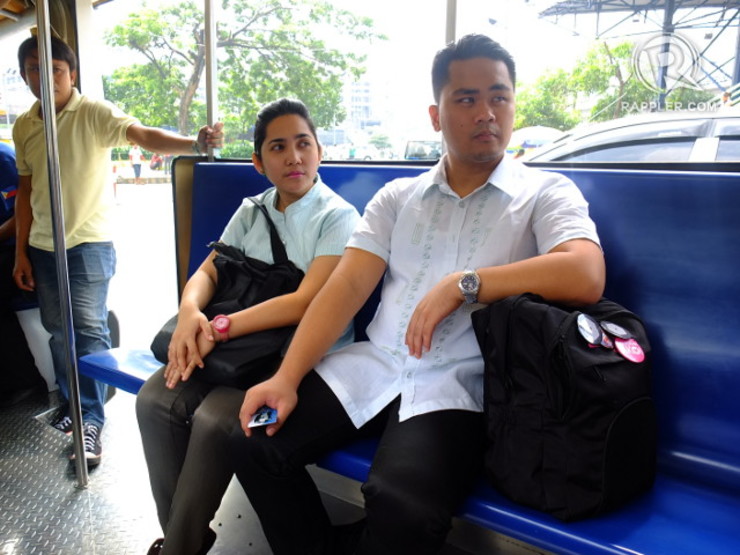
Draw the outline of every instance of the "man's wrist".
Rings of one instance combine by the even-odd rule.
[[[463,299],[466,304],[473,304],[478,302],[478,296],[481,282],[480,277],[475,270],[465,270],[460,276],[458,283],[458,287]]]
[[[197,138],[193,139],[191,145],[191,149],[193,153],[194,154],[199,156],[203,154],[199,143]]]

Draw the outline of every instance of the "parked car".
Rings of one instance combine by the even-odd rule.
[[[629,116],[606,122],[576,127],[551,143],[527,153],[523,159],[531,161],[606,162],[685,162],[740,161],[740,110],[711,112],[663,112]]]
[[[542,126],[530,126],[515,130],[512,134],[507,149],[507,154],[518,157],[530,151],[541,147],[550,143],[563,135],[563,132],[555,128]]]
[[[406,145],[404,156],[404,160],[437,160],[440,158],[442,151],[442,144],[440,140],[409,140]]]

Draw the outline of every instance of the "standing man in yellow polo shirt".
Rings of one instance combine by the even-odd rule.
[[[74,51],[60,39],[51,38],[54,95],[59,151],[61,186],[75,342],[78,356],[111,348],[106,302],[109,282],[115,271],[116,257],[112,241],[112,218],[113,196],[109,185],[111,148],[132,143],[154,152],[173,154],[188,154],[204,152],[208,146],[219,147],[223,142],[222,123],[201,128],[196,139],[145,126],[107,102],[94,100],[81,95],[76,89],[77,61]],[[37,292],[43,325],[51,335],[50,343],[59,390],[67,400],[69,395],[64,358],[65,350],[55,264],[51,209],[42,108],[38,100],[30,110],[17,118],[13,131],[19,180],[16,202],[16,225],[17,233],[14,278],[20,289]],[[80,375],[80,392],[84,431],[85,456],[89,465],[99,464],[102,453],[100,435],[104,422],[105,384]],[[41,80],[37,38],[33,36],[22,43],[17,52],[21,75],[35,96],[40,99]],[[54,428],[71,435],[71,420],[67,410],[62,412]]]

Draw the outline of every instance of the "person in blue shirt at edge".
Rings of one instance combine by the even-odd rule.
[[[137,396],[137,415],[159,520],[165,535],[152,544],[148,553],[206,553],[215,541],[217,536],[208,526],[232,476],[228,457],[211,444],[211,415],[220,416],[219,408],[226,400],[233,409],[223,419],[237,425],[237,409],[245,390],[214,386],[198,380],[198,372],[207,372],[202,359],[220,342],[261,330],[297,324],[308,306],[338,263],[347,242],[359,219],[357,210],[320,180],[318,172],[322,151],[314,125],[304,104],[300,101],[284,98],[267,105],[259,112],[255,125],[253,164],[273,185],[257,197],[266,208],[285,244],[288,258],[306,273],[298,289],[226,316],[228,320],[227,331],[209,321],[202,311],[214,295],[218,279],[212,252],[188,281],[183,291],[176,328],[169,346],[167,366],[148,379]],[[228,223],[220,239],[223,243],[240,248],[246,256],[273,263],[268,221],[252,202],[246,198]],[[354,341],[352,324],[345,324],[345,329],[335,338],[334,349],[344,346]],[[266,378],[275,370],[274,366],[254,374],[253,384]],[[193,521],[201,522],[203,526],[192,526]]]
[[[208,435],[214,458],[227,457],[246,493],[275,555],[319,554],[420,555],[437,553],[444,546],[452,517],[482,472],[484,447],[483,364],[469,314],[487,302],[530,291],[550,300],[575,305],[597,302],[605,285],[605,260],[585,199],[572,181],[560,175],[530,168],[504,154],[513,129],[515,106],[515,62],[503,47],[484,35],[468,35],[438,51],[433,63],[432,81],[435,104],[429,107],[432,127],[442,133],[448,149],[436,166],[415,178],[397,179],[387,184],[371,199],[337,266],[307,310],[276,374],[246,391],[242,399],[231,397],[199,414],[202,433]],[[370,433],[380,438],[368,479],[362,486],[366,518],[348,525],[332,526],[316,486],[305,467],[331,451]],[[369,339],[326,354],[382,278],[380,306],[367,331]],[[249,428],[250,419],[265,405],[277,410],[277,422],[260,428]],[[189,500],[199,513],[213,515],[219,504],[210,495]],[[192,516],[190,533],[197,537],[208,525],[208,519]],[[210,481],[223,466],[203,468]]]
[[[77,76],[77,60],[74,52],[62,39],[51,37],[51,46],[54,99],[59,150],[59,163],[75,344],[79,356],[111,348],[106,302],[109,282],[115,271],[116,258],[112,240],[113,191],[110,185],[112,147],[135,144],[154,152],[177,154],[203,153],[208,146],[219,147],[223,141],[222,123],[201,127],[196,140],[159,129],[145,126],[107,102],[92,99],[80,94],[75,87]],[[13,128],[19,183],[16,204],[16,249],[14,279],[19,288],[26,291],[36,291],[43,325],[51,335],[50,343],[57,383],[65,402],[69,397],[64,342],[57,283],[49,185],[42,108],[38,100],[27,112],[18,116]],[[84,452],[88,465],[98,465],[102,456],[101,431],[105,421],[104,408],[107,386],[81,374],[79,378],[81,407],[84,426]],[[39,99],[41,84],[37,37],[33,36],[22,42],[17,52],[21,75],[33,94]],[[68,408],[63,407],[53,427],[68,435],[73,431]]]
[[[13,279],[13,270],[15,255],[15,228],[14,205],[18,179],[14,152],[10,145],[0,142],[0,228],[0,353],[3,371],[0,375],[0,407],[11,406],[37,394],[47,393],[46,384],[37,369],[22,328],[11,303],[13,298],[20,294]]]

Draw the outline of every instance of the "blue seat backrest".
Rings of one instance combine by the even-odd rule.
[[[740,490],[740,403],[735,399],[740,389],[740,244],[740,180],[739,174],[612,170],[557,170],[573,178],[589,202],[592,217],[597,224],[607,262],[607,296],[642,316],[647,326],[654,354],[654,396],[658,412],[660,468],[694,479]],[[191,273],[208,253],[207,243],[216,239],[243,197],[261,192],[269,183],[249,165],[237,163],[196,164],[193,199],[193,232],[190,268]],[[420,174],[426,167],[358,166],[323,166],[322,179],[361,211],[377,189],[393,178]],[[359,331],[372,315],[373,306],[365,306],[370,311],[355,320]]]
[[[221,163],[199,163],[194,166],[193,175],[191,241],[187,276],[191,276],[210,252],[208,244],[219,239],[222,232],[233,214],[246,197],[257,195],[270,186],[269,182],[263,175],[259,174],[251,164]]]
[[[233,213],[246,197],[259,194],[271,185],[265,177],[257,172],[252,164],[241,163],[214,162],[195,164],[193,178],[193,203],[190,251],[187,276],[191,276],[209,253],[208,243],[217,240]],[[349,202],[362,214],[367,203],[379,188],[392,179],[417,175],[425,170],[426,166],[387,166],[323,165],[320,172],[322,180]],[[365,328],[372,318],[379,300],[380,292],[379,286],[355,318],[356,340],[366,340]]]
[[[591,216],[597,224],[607,263],[607,296],[631,309],[646,321],[654,357],[653,385],[659,426],[660,467],[665,471],[678,473],[693,479],[740,490],[740,403],[736,398],[740,391],[740,180],[739,174],[600,170],[559,170],[573,179],[589,201]]]

